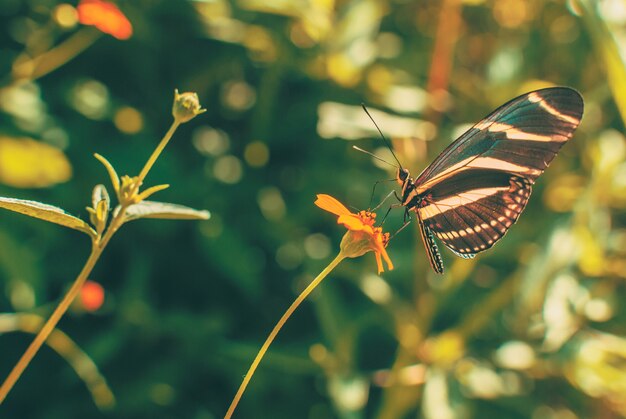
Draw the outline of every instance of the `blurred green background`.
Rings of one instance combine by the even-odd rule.
[[[343,262],[287,323],[254,377],[234,416],[242,418],[512,418],[557,419],[626,417],[626,312],[619,303],[626,295],[626,140],[623,133],[626,114],[626,3],[622,0],[585,1],[521,0],[360,0],[120,1],[118,5],[133,24],[134,35],[126,42],[104,35],[75,58],[41,78],[15,83],[16,62],[49,51],[83,30],[73,19],[73,7],[53,0],[1,0],[0,13],[0,195],[35,200],[59,206],[86,220],[92,186],[109,181],[104,168],[91,156],[95,151],[107,157],[121,174],[137,174],[171,122],[170,110],[174,89],[197,92],[207,113],[182,126],[148,177],[147,184],[171,183],[157,199],[212,211],[209,222],[141,220],[128,224],[115,236],[90,278],[105,289],[104,305],[93,312],[77,303],[59,324],[60,335],[41,350],[0,409],[1,418],[222,418],[247,368],[271,328],[298,293],[335,255],[343,232],[331,216],[312,205],[317,193],[329,193],[353,208],[368,208],[373,182],[394,177],[392,172],[350,146],[356,144],[390,159],[359,103],[366,103],[383,131],[392,138],[399,159],[417,175],[457,135],[503,102],[529,90],[554,85],[576,87],[586,100],[582,125],[537,184],[525,213],[498,246],[470,261],[442,249],[448,272],[441,278],[432,273],[414,225],[395,237],[387,248],[396,268],[377,277],[373,254]],[[39,317],[47,317],[88,257],[88,238],[74,231],[5,211],[0,213],[0,372],[3,380],[33,337]],[[393,233],[402,223],[402,210],[394,211],[384,226]],[[374,203],[391,190],[391,183],[379,185]]]

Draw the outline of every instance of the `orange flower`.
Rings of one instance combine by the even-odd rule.
[[[115,4],[106,1],[98,0],[81,0],[77,7],[79,18],[79,22],[85,25],[89,25],[94,26],[101,31],[111,35],[118,39],[123,40],[130,38],[132,34],[132,26],[130,22]]]
[[[358,257],[372,250],[375,254],[379,274],[384,271],[382,260],[386,261],[389,270],[393,270],[393,265],[385,249],[388,243],[389,237],[389,233],[383,233],[381,227],[374,227],[376,214],[368,211],[360,211],[356,214],[352,212],[337,200],[329,195],[319,194],[315,203],[318,207],[338,216],[337,223],[345,226],[348,230],[341,243],[341,251],[348,257]]]

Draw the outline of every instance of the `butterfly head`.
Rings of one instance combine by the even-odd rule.
[[[412,189],[411,185],[413,184],[413,180],[410,175],[410,173],[407,169],[400,167],[397,171],[396,178],[396,182],[402,187],[401,191],[402,201],[405,202]]]
[[[396,179],[397,183],[401,186],[403,190],[407,187],[406,186],[410,181],[410,174],[408,170],[401,167],[400,166],[397,170]]]

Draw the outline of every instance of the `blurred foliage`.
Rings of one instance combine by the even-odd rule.
[[[373,182],[394,177],[390,170],[351,148],[353,143],[390,158],[359,104],[365,102],[383,131],[391,137],[400,159],[416,175],[456,136],[495,107],[520,93],[553,84],[576,87],[585,97],[585,114],[580,128],[538,182],[525,213],[500,244],[473,260],[462,260],[443,250],[448,273],[438,278],[430,270],[416,229],[404,229],[387,248],[397,269],[378,277],[372,257],[344,262],[287,324],[256,374],[237,411],[235,417],[308,418],[517,418],[554,419],[626,417],[626,313],[619,302],[626,294],[626,140],[624,136],[626,4],[623,0],[425,0],[421,1],[359,0],[119,1],[134,29],[130,40],[91,36],[74,59],[30,81],[22,76],[24,58],[39,56],[84,31],[70,18],[73,8],[54,0],[0,1],[0,195],[57,204],[86,220],[92,185],[107,182],[107,173],[93,158],[94,151],[107,156],[121,174],[136,174],[167,128],[173,88],[197,92],[208,112],[182,127],[147,179],[151,184],[170,183],[162,199],[211,210],[212,220],[202,222],[143,221],[130,225],[114,239],[92,275],[105,291],[103,306],[94,312],[75,307],[59,326],[94,362],[116,398],[109,410],[94,402],[84,382],[56,352],[44,347],[0,409],[0,417],[39,418],[221,418],[264,337],[297,293],[332,259],[342,232],[327,215],[312,205],[316,193],[328,193],[358,208],[368,208]],[[46,317],[80,269],[89,251],[83,235],[9,212],[0,213],[0,312]],[[0,373],[4,377],[31,340],[30,329],[5,323],[0,338]],[[394,211],[384,226],[391,231],[401,226],[401,211]],[[374,204],[391,189],[391,183],[378,186]]]

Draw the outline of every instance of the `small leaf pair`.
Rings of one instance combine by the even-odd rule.
[[[153,186],[138,194],[138,190],[141,185],[138,177],[130,177],[125,175],[119,178],[113,166],[101,155],[95,153],[95,157],[104,165],[108,172],[114,189],[117,195],[120,204],[115,208],[114,215],[116,217],[122,207],[126,207],[125,217],[124,221],[129,221],[141,218],[176,219],[196,219],[201,220],[210,218],[210,212],[197,210],[180,205],[174,204],[150,201],[145,200],[155,193],[170,187],[166,184]],[[96,201],[101,202],[96,196],[98,187],[94,191],[94,213],[97,214]],[[107,208],[108,210],[108,195],[104,186],[100,185],[106,195]],[[101,196],[102,192],[97,193]]]
[[[126,209],[123,222],[144,218],[163,219],[205,220],[210,218],[210,213],[175,204],[150,201],[144,201],[151,195],[166,188],[170,185],[156,185],[138,194],[137,177],[123,176],[119,179],[112,165],[103,157],[96,154],[96,158],[103,163],[109,174],[120,203],[112,213],[115,218],[124,205]],[[105,186],[100,184],[94,188],[92,195],[92,207],[87,207],[93,229],[89,224],[58,207],[34,201],[5,197],[0,197],[0,207],[12,211],[87,233],[94,240],[98,240],[106,228],[111,206],[110,198]]]
[[[119,178],[113,166],[102,156],[98,154],[93,155],[104,165],[108,172],[114,189],[118,198],[119,205],[126,207],[140,202],[157,192],[165,189],[170,186],[166,184],[158,185],[148,188],[141,193],[138,193],[141,182],[138,177],[132,177],[125,175]]]

